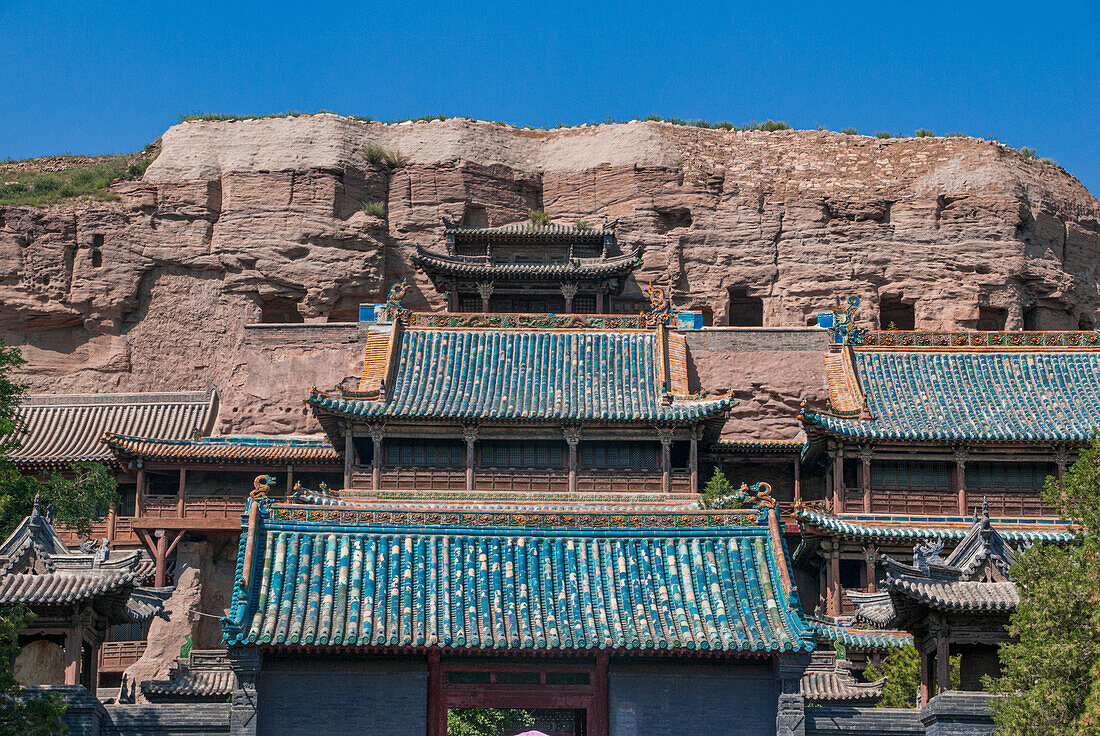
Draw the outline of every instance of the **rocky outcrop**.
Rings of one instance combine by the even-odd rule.
[[[25,379],[35,391],[109,391],[200,388],[210,381],[223,390],[219,431],[291,432],[316,430],[300,401],[311,383],[325,385],[354,372],[356,345],[288,342],[280,346],[251,344],[244,325],[263,319],[326,322],[354,319],[357,303],[382,300],[389,283],[409,277],[408,307],[441,310],[445,302],[407,260],[415,245],[439,245],[443,216],[458,219],[474,209],[492,225],[520,220],[532,209],[545,209],[561,221],[617,219],[620,243],[645,246],[644,263],[626,295],[640,297],[639,282],[671,283],[676,305],[702,310],[716,325],[729,321],[730,295],[761,300],[765,326],[803,326],[837,293],[864,297],[863,321],[876,322],[880,305],[910,305],[918,328],[978,327],[1003,320],[1007,327],[1065,328],[1100,319],[1100,203],[1066,172],[995,143],[962,138],[878,139],[825,132],[737,132],[642,122],[540,131],[462,120],[384,125],[324,114],[297,118],[180,124],[164,134],[162,152],[141,181],[116,184],[117,202],[78,201],[46,208],[0,207],[0,340],[22,347],[30,363]],[[800,381],[779,355],[769,386],[739,387],[763,407],[779,383]],[[715,354],[698,367],[704,383],[722,385],[738,376]],[[405,163],[394,168],[375,162],[377,149],[404,154]],[[363,203],[382,202],[385,218],[366,213]]]

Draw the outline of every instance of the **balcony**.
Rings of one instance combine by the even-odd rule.
[[[491,468],[479,467],[474,470],[473,486],[476,491],[565,492],[569,491],[569,472],[563,468]],[[576,489],[578,493],[662,493],[662,474],[659,470],[595,469],[584,468],[577,471]],[[401,467],[384,467],[379,472],[380,490],[425,491],[461,491],[466,489],[466,470],[460,468]],[[684,469],[673,469],[670,476],[670,490],[675,493],[692,493],[690,472]],[[369,491],[371,487],[371,470],[360,466],[353,471],[351,487],[357,491]]]

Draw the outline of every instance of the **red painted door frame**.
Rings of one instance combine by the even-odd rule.
[[[556,709],[585,710],[587,736],[608,736],[608,708],[607,685],[608,655],[601,653],[587,662],[548,659],[529,661],[496,661],[485,659],[442,660],[437,651],[429,654],[428,707],[428,736],[446,736],[446,713],[449,708]],[[453,672],[463,673],[467,678],[484,679],[478,682],[459,682],[447,676]],[[588,683],[565,682],[569,674],[578,675],[583,673],[589,674]],[[538,682],[517,682],[522,673],[529,679],[537,678]],[[552,681],[560,673],[558,684]]]

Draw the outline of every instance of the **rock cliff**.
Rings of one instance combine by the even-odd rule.
[[[353,319],[358,302],[381,300],[389,284],[407,276],[413,285],[405,301],[413,309],[443,309],[444,301],[408,262],[415,245],[439,245],[443,216],[458,219],[475,211],[492,225],[522,220],[531,209],[545,209],[560,221],[617,219],[619,242],[646,247],[637,281],[670,283],[678,306],[701,309],[717,326],[729,322],[730,294],[762,300],[764,326],[803,326],[837,293],[864,297],[863,321],[874,324],[880,310],[911,307],[917,328],[1007,327],[1066,328],[1100,319],[1100,204],[1077,180],[1056,166],[1031,160],[1000,144],[964,138],[877,139],[826,132],[738,132],[641,122],[542,131],[460,120],[385,125],[324,114],[297,118],[183,123],[164,133],[161,153],[140,181],[115,184],[115,202],[74,201],[45,208],[0,207],[0,340],[22,347],[30,363],[25,378],[34,391],[177,390],[216,384],[223,392],[219,431],[288,432],[314,429],[300,401],[310,383],[329,384],[355,372],[355,345],[284,342],[259,348],[246,337],[245,325],[265,318],[322,323]],[[699,368],[704,384],[738,374],[711,353]],[[405,157],[396,167],[379,162],[379,149]],[[384,218],[365,212],[363,203],[382,203]]]

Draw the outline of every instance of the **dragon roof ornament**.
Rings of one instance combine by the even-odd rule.
[[[868,328],[852,326],[854,315],[861,302],[860,298],[854,295],[847,298],[847,307],[839,295],[835,297],[835,305],[829,312],[822,312],[818,314],[818,325],[829,331],[833,345],[861,345]]]

